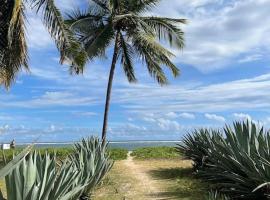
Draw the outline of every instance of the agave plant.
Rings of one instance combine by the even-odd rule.
[[[221,194],[220,194],[216,191],[210,191],[206,199],[207,200],[229,200],[229,198]]]
[[[179,153],[185,157],[187,159],[191,159],[193,162],[194,169],[196,170],[204,166],[205,163],[209,162],[208,155],[209,155],[210,145],[212,148],[213,144],[213,141],[219,139],[220,133],[219,131],[215,130],[210,131],[206,129],[199,129],[201,130],[196,130],[190,134],[188,134],[183,138],[182,143],[177,145],[177,149]]]
[[[23,160],[20,165],[15,168],[12,172],[6,176],[7,199],[10,200],[55,200],[57,199],[61,200],[68,199],[76,199],[80,196],[80,192],[84,187],[84,183],[82,183],[78,177],[80,174],[79,170],[74,166],[72,162],[66,161],[57,170],[57,165],[56,161],[55,156],[47,154],[41,156],[41,153],[33,152]]]
[[[0,170],[0,179],[4,178],[7,175],[17,166],[19,165],[19,164],[22,160],[31,150],[33,146],[34,145],[29,145],[31,146],[26,147],[23,151],[16,156]],[[0,191],[0,199],[2,198],[3,200],[3,196],[1,190]]]
[[[197,169],[197,175],[201,178],[215,184],[215,188],[221,192],[226,194],[234,199],[249,199],[256,200],[269,198],[270,194],[269,186],[270,178],[270,132],[264,131],[263,127],[259,127],[255,123],[246,121],[248,122],[235,122],[233,127],[227,126],[226,125],[222,132],[217,132],[212,130],[208,130],[197,132],[194,136],[190,135],[186,137],[183,142],[179,147],[179,151],[185,154],[186,157],[191,159],[198,163],[199,158],[204,161],[203,166]],[[192,151],[191,148],[199,146],[200,147]]]
[[[107,152],[107,145],[102,145],[98,138],[91,137],[87,139],[82,139],[82,141],[74,145],[74,149],[73,153],[69,156],[71,160],[81,172],[81,181],[87,183],[87,186],[85,187],[81,196],[81,199],[89,199],[92,191],[94,187],[98,184],[111,168],[113,163],[109,158],[109,155],[105,152]]]
[[[112,166],[112,162],[106,153],[106,149],[107,145],[102,146],[97,138],[93,138],[84,139],[79,143],[75,143],[73,151],[67,159],[59,164],[56,161],[56,155],[46,153],[42,155],[38,152],[33,152],[23,159],[23,161],[13,169],[11,173],[6,172],[4,175],[6,175],[5,180],[6,180],[7,196],[7,200],[68,200],[89,199],[88,193],[90,193],[93,189],[102,179]],[[4,199],[3,195],[0,195],[0,200]]]

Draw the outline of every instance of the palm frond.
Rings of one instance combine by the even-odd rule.
[[[180,24],[185,24],[187,20],[183,19],[174,19],[170,18],[154,17],[141,17],[141,20],[148,24],[150,26],[155,29],[156,32],[159,39],[162,40],[169,41],[169,42],[171,46],[175,46],[181,49],[184,47],[184,33],[179,27]]]
[[[138,13],[150,10],[152,8],[158,4],[161,0],[126,0],[126,4],[128,5],[128,9],[133,12],[136,13]]]
[[[89,0],[93,2],[102,9],[107,12],[108,12],[112,11],[110,10],[109,1],[107,0]]]
[[[133,63],[133,59],[134,53],[133,49],[130,44],[127,43],[124,38],[122,34],[120,34],[120,47],[122,56],[121,57],[121,61],[124,71],[129,82],[136,82],[137,80],[135,76]]]
[[[22,66],[28,70],[28,58],[26,41],[25,36],[25,27],[24,20],[25,16],[24,11],[24,6],[22,0],[17,0],[10,8],[11,12],[7,20],[8,24],[4,29],[5,32],[1,32],[1,36],[3,34],[4,37],[3,42],[4,40],[3,46],[0,51],[0,84],[8,88],[15,79],[17,73],[21,70]]]
[[[84,35],[88,35],[92,33],[93,34],[97,28],[98,28],[102,25],[104,25],[103,20],[103,16],[95,13],[82,11],[78,9],[75,9],[75,10],[68,14],[65,20],[65,23],[69,28],[72,32],[74,32],[76,37],[79,38]]]
[[[173,55],[172,53],[163,47],[158,43],[156,41],[154,37],[148,35],[141,31],[137,31],[136,34],[133,34],[133,42],[136,47],[138,52],[140,52],[141,57],[145,57],[142,55],[145,54],[148,59],[145,59],[146,63],[147,63],[154,67],[158,70],[163,65],[167,66],[172,72],[175,77],[179,75],[179,69],[170,61],[170,57],[174,56]],[[164,85],[166,82],[165,80]]]
[[[76,73],[82,72],[87,60],[87,56],[83,49],[77,40],[73,36],[71,32],[66,25],[62,16],[59,10],[55,5],[53,0],[29,0],[33,7],[36,8],[37,12],[41,12],[43,16],[43,21],[49,32],[52,38],[54,38],[56,45],[60,52],[61,57],[60,62],[62,63],[65,61],[69,63]]]
[[[111,25],[109,24],[105,25],[103,25],[98,28],[94,30],[93,29],[94,33],[91,32],[89,35],[84,35],[81,37],[81,41],[83,42],[85,49],[88,55],[89,59],[92,59],[96,57],[103,56],[105,55],[105,51],[108,46],[109,46],[111,42],[114,37],[114,33]]]

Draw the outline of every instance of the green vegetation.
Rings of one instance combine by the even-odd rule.
[[[135,160],[136,167],[140,172],[134,172],[134,168],[130,168],[126,166],[126,161],[116,161],[112,169],[102,184],[98,187],[93,196],[95,200],[121,200],[125,199],[142,200],[156,199],[189,200],[207,200],[207,191],[206,184],[195,178],[193,174],[191,162],[189,161],[177,159],[147,159],[143,160]],[[138,180],[139,173],[144,173],[153,181],[152,183],[155,188],[155,191],[150,191],[145,179]]]
[[[31,152],[27,157],[24,157],[22,162],[8,174],[5,177],[6,194],[8,199],[34,200],[37,199],[41,200],[52,199],[89,199],[94,187],[98,185],[111,168],[113,163],[106,152],[107,146],[101,145],[98,139],[92,137],[88,139],[83,139],[80,143],[76,143],[72,151],[66,159],[62,162],[58,162],[54,154],[50,154],[46,153],[42,154],[35,151]],[[5,199],[0,193],[0,200]]]
[[[66,159],[69,154],[73,151],[72,147],[66,147],[62,148],[58,147],[60,148],[34,148],[34,150],[37,150],[42,155],[46,154],[46,152],[49,154],[53,155],[55,154],[57,159],[59,160],[63,160]],[[110,148],[112,149],[108,149],[107,152],[112,160],[122,160],[126,159],[128,151],[124,149],[118,148]],[[20,148],[18,148],[14,150],[5,150],[3,156],[3,152],[1,153],[0,154],[0,165],[3,165],[4,163],[4,156],[8,161],[12,160],[13,156],[18,154],[24,149]]]
[[[186,20],[163,17],[146,16],[145,12],[156,6],[158,1],[154,0],[146,1],[122,0],[110,0],[96,1],[90,1],[88,10],[77,8],[69,14],[66,22],[74,33],[81,41],[88,55],[89,59],[104,57],[108,48],[114,43],[112,61],[108,81],[105,109],[102,136],[104,142],[106,138],[106,134],[111,92],[115,69],[118,61],[120,62],[127,78],[129,82],[136,82],[135,68],[134,64],[135,58],[141,60],[145,65],[150,74],[159,84],[163,85],[168,83],[164,67],[167,67],[174,77],[179,76],[179,69],[170,59],[175,55],[162,44],[168,42],[171,47],[182,49],[184,46],[184,34],[179,25],[185,24]]]
[[[134,150],[131,155],[136,159],[175,159],[180,158],[179,154],[175,148],[173,147],[167,147],[163,146],[165,147],[151,147],[139,148]]]
[[[54,40],[57,47],[60,53],[60,62],[69,61],[71,71],[79,73],[82,69],[86,62],[87,58],[86,52],[81,47],[77,40],[66,26],[60,12],[57,8],[52,0],[19,0],[13,1],[7,0],[9,1],[1,1],[0,13],[5,18],[1,18],[0,25],[0,67],[0,85],[4,85],[7,89],[15,79],[17,74],[21,71],[22,68],[29,70],[28,65],[28,51],[25,30],[25,24],[27,16],[25,12],[27,6],[37,12],[42,18],[43,23],[51,36]]]
[[[200,130],[186,136],[178,149],[185,157],[194,161],[197,175],[203,180],[207,181],[213,184],[214,189],[234,199],[251,199],[256,200],[267,199],[270,194],[270,191],[268,186],[270,181],[270,153],[269,149],[270,141],[270,132],[265,132],[263,128],[258,126],[252,122],[246,122],[240,123],[236,122],[233,127],[225,126],[224,131],[223,132],[216,130]]]
[[[116,161],[117,160],[125,160],[127,158],[128,150],[120,148],[113,148],[108,150],[109,154],[109,155],[111,159]]]

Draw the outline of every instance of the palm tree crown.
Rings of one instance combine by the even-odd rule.
[[[118,57],[121,61],[124,71],[129,81],[132,82],[137,81],[134,72],[134,58],[138,58],[138,57],[144,61],[151,76],[153,76],[161,84],[167,83],[167,79],[162,69],[162,66],[167,66],[171,70],[173,75],[175,76],[179,75],[179,69],[171,62],[170,58],[174,55],[162,46],[156,39],[167,41],[169,41],[170,45],[180,48],[184,46],[183,32],[177,25],[187,21],[183,19],[176,19],[156,17],[146,17],[142,14],[157,4],[160,0],[93,0],[94,4],[90,4],[89,8],[85,11],[76,10],[71,14],[69,16],[67,22],[71,28],[76,34],[81,42],[83,43],[90,59],[94,58],[98,56],[103,56],[107,47],[109,47],[112,41],[116,40],[116,48]]]
[[[25,7],[28,5],[43,15],[43,21],[50,34],[55,41],[57,47],[61,55],[60,61],[62,64],[65,60],[71,65],[71,69],[77,73],[81,72],[84,65],[87,59],[87,57],[80,45],[72,35],[70,31],[65,24],[60,12],[56,7],[53,0],[0,0],[0,72],[0,85],[4,85],[5,87],[9,87],[16,77],[17,74],[21,69],[23,67],[28,70],[28,62],[27,45],[25,37],[25,22],[26,18],[25,11]]]
[[[89,8],[83,11],[78,9],[69,14],[66,23],[75,34],[77,38],[83,45],[88,55],[89,59],[104,56],[107,48],[114,42],[114,50],[107,91],[102,137],[104,142],[106,136],[107,122],[109,105],[113,78],[116,63],[119,59],[129,82],[136,82],[136,77],[134,71],[134,59],[140,58],[146,66],[151,76],[155,78],[160,85],[168,83],[167,78],[162,67],[168,67],[172,73],[174,77],[179,76],[179,70],[176,65],[172,63],[170,59],[174,54],[160,44],[161,41],[169,42],[170,45],[181,49],[184,47],[184,34],[178,25],[183,24],[187,21],[183,19],[175,19],[151,16],[150,18],[144,14],[161,0],[93,0],[89,4]]]

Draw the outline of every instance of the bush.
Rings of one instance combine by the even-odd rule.
[[[108,153],[111,159],[116,161],[117,160],[125,160],[127,158],[128,150],[119,148],[112,148],[114,149],[110,149],[109,148]]]
[[[237,122],[231,127],[226,125],[223,131],[207,130],[200,130],[188,135],[183,139],[183,143],[178,146],[178,151],[182,153],[185,157],[194,161],[194,165],[196,169],[196,174],[201,178],[214,184],[215,189],[219,190],[219,192],[226,194],[234,199],[249,199],[256,200],[267,199],[270,195],[270,191],[267,183],[270,182],[270,132],[265,132],[263,128],[257,126],[251,122],[245,122],[241,123]]]
[[[131,155],[135,157],[135,159],[170,159],[179,158],[179,154],[178,154],[176,149],[173,147],[146,147],[142,148],[139,148],[134,150]]]
[[[73,150],[72,147],[58,147],[56,148],[35,148],[41,155],[45,155],[43,154],[47,153],[51,155],[56,155],[57,160],[64,160],[71,154]],[[123,160],[127,158],[127,156],[128,150],[124,149],[116,148],[111,149],[109,148],[108,147],[107,152],[112,160]],[[13,156],[17,155],[24,149],[22,148],[17,148],[14,150],[5,150],[4,153],[0,153],[0,165],[3,165],[4,163],[4,156],[6,159],[6,161],[11,161],[13,158]]]

